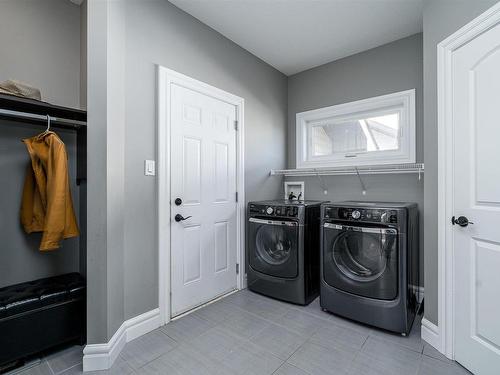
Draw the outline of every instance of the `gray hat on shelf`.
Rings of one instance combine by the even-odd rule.
[[[38,100],[41,100],[41,93],[39,89],[30,86],[24,83],[18,81],[12,80],[8,80],[0,83],[0,94],[6,94]]]

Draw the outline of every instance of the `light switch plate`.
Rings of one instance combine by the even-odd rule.
[[[147,176],[155,176],[155,161],[153,160],[145,160],[145,167],[144,174]]]

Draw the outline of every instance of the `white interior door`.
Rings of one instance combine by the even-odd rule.
[[[500,162],[500,25],[496,25],[452,53],[453,78],[452,101],[454,138],[453,143],[453,172],[454,184],[453,211],[456,217],[463,216],[472,222],[467,226],[453,225],[453,243],[455,267],[455,359],[476,374],[500,374]]]
[[[171,262],[171,317],[178,315],[235,289],[237,285],[236,263],[237,261],[236,230],[236,135],[235,124],[237,112],[236,106],[187,88],[172,83],[171,94]],[[176,221],[176,215],[181,215],[186,220]],[[183,200],[179,205],[177,199]]]

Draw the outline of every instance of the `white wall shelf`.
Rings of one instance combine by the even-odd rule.
[[[404,164],[370,165],[362,166],[323,168],[306,168],[294,169],[272,170],[270,172],[270,176],[283,176],[287,177],[306,176],[327,176],[342,175],[377,174],[408,174],[415,173],[419,175],[419,176],[424,173],[424,163],[406,163]]]

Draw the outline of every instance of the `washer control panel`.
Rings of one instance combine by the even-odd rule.
[[[324,218],[329,219],[339,219],[351,221],[361,221],[383,223],[398,223],[398,218],[397,211],[395,210],[369,208],[345,207],[326,207],[324,213]]]
[[[296,206],[280,206],[262,205],[250,204],[249,208],[249,212],[254,214],[258,214],[266,216],[279,216],[296,217],[298,216],[299,208]]]

